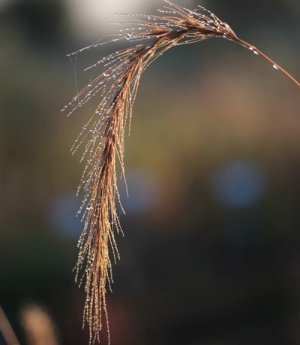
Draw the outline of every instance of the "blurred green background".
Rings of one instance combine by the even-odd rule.
[[[285,77],[260,58],[231,42],[214,39],[194,45],[174,48],[149,67],[143,76],[134,110],[131,134],[126,140],[126,168],[130,197],[122,199],[127,216],[121,216],[125,237],[117,236],[122,261],[115,265],[113,292],[107,295],[112,345],[161,345],[170,344],[203,345],[300,344],[300,90]],[[114,26],[104,27],[103,23],[110,20],[108,13],[122,11],[155,13],[155,8],[163,7],[163,2],[132,1],[125,4],[115,0],[107,6],[106,0],[73,1],[1,0],[0,8],[0,303],[22,344],[33,344],[27,336],[20,315],[28,304],[38,305],[49,314],[55,326],[57,344],[76,345],[88,344],[88,332],[81,329],[84,292],[75,284],[72,269],[76,264],[77,241],[82,225],[76,214],[82,198],[76,196],[76,190],[84,165],[79,163],[80,155],[72,156],[68,150],[97,104],[97,99],[68,118],[60,110],[76,93],[75,80],[81,89],[92,75],[82,70],[108,53],[106,46],[78,55],[75,78],[72,64],[66,54],[79,49],[115,30]],[[178,4],[192,8],[199,4],[205,5],[233,28],[240,37],[255,45],[300,80],[300,6],[298,0],[264,0],[247,2],[214,0],[203,2],[177,0]],[[106,345],[106,332],[102,333],[102,343]]]

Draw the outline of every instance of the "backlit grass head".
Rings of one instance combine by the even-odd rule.
[[[126,29],[121,30],[119,34],[108,42],[95,44],[70,54],[71,58],[82,51],[92,47],[123,40],[131,42],[132,46],[115,52],[97,61],[91,68],[102,66],[102,72],[83,89],[72,100],[64,109],[70,114],[85,104],[93,97],[99,98],[99,104],[72,147],[72,153],[75,153],[79,146],[84,146],[84,153],[82,158],[86,163],[78,191],[83,190],[84,196],[80,211],[84,224],[83,230],[78,243],[79,251],[78,261],[76,267],[76,278],[85,284],[86,300],[84,310],[84,321],[89,325],[91,341],[98,340],[104,321],[107,325],[108,337],[110,341],[106,297],[106,293],[113,281],[112,270],[112,263],[119,259],[119,255],[114,234],[122,232],[117,210],[117,203],[121,205],[117,181],[120,174],[125,178],[124,157],[124,135],[130,124],[134,104],[141,76],[144,71],[152,62],[166,51],[178,45],[195,43],[211,38],[222,38],[233,41],[247,48],[254,53],[262,57],[285,75],[299,87],[299,83],[277,64],[252,45],[238,38],[228,24],[222,21],[215,15],[201,6],[194,10],[187,9],[164,0],[166,4],[158,16],[148,15],[127,15],[130,21]]]

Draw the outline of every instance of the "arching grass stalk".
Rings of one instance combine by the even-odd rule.
[[[257,48],[238,38],[229,25],[201,6],[194,10],[187,9],[164,0],[166,4],[159,16],[145,15],[128,15],[132,21],[130,27],[121,31],[115,38],[109,41],[127,40],[136,44],[131,47],[117,51],[99,60],[91,68],[101,65],[104,70],[82,90],[74,98],[63,110],[69,109],[69,115],[87,102],[93,97],[99,97],[99,104],[72,147],[74,154],[80,145],[84,145],[84,153],[81,160],[85,160],[86,164],[78,190],[84,189],[84,197],[80,211],[84,224],[83,230],[78,243],[79,251],[78,261],[76,267],[76,281],[84,266],[80,282],[84,281],[86,296],[84,311],[84,323],[88,322],[90,333],[90,342],[98,340],[104,321],[107,326],[109,342],[110,338],[106,302],[107,288],[111,289],[112,278],[112,262],[120,258],[115,239],[115,233],[122,232],[118,216],[116,203],[121,204],[118,190],[116,165],[118,161],[124,181],[124,135],[126,127],[130,127],[130,122],[141,75],[152,62],[166,51],[174,46],[199,42],[210,38],[219,37],[233,41],[244,46],[263,58],[286,76],[299,87],[300,83],[273,61],[261,52]],[[69,55],[75,55],[91,46]],[[94,47],[105,44],[97,42]]]
[[[295,84],[299,87],[300,87],[300,83],[291,75],[279,65],[271,59],[266,55],[259,50],[254,46],[248,43],[237,37],[233,38],[231,40],[247,48],[252,51],[253,51],[253,53],[260,56],[266,60],[267,62],[271,64],[273,68],[280,71]]]

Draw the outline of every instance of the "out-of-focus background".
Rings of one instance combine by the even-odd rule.
[[[115,265],[113,292],[107,295],[112,345],[163,345],[167,344],[204,345],[292,345],[300,342],[300,90],[285,77],[260,58],[243,48],[225,40],[213,39],[194,45],[174,48],[150,66],[142,78],[134,111],[131,134],[126,140],[126,169],[130,198],[122,198],[127,215],[121,217],[125,237],[117,237],[122,260]],[[116,31],[116,27],[105,23],[125,19],[113,16],[114,12],[155,13],[155,9],[163,6],[163,1],[71,0],[1,0],[0,5],[0,302],[3,311],[0,315],[2,333],[7,318],[21,344],[72,345],[88,344],[88,332],[81,329],[84,291],[75,284],[72,269],[76,262],[78,238],[82,225],[75,215],[81,202],[76,190],[84,165],[79,163],[80,156],[71,156],[69,149],[97,103],[97,99],[68,118],[60,110],[75,94],[92,76],[83,69],[109,53],[106,46],[79,54],[72,64],[66,55]],[[300,0],[258,0],[246,2],[233,0],[177,1],[178,4],[192,8],[199,4],[206,6],[231,25],[240,37],[254,44],[300,80]],[[102,335],[102,345],[107,343],[105,330]],[[0,345],[4,344],[7,337],[1,334]],[[119,49],[117,43],[109,49]]]

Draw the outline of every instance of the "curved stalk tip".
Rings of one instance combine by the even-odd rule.
[[[254,46],[243,40],[237,37],[233,37],[235,38],[231,38],[231,40],[241,45],[250,50],[255,54],[262,57],[263,58],[269,63],[271,64],[273,68],[280,71],[296,85],[299,87],[300,87],[300,83],[291,75],[284,69],[274,61]]]

